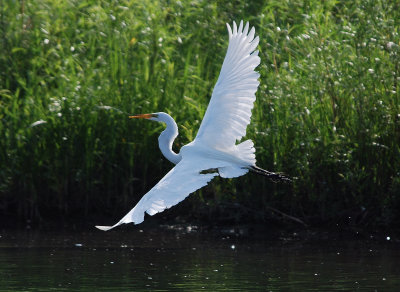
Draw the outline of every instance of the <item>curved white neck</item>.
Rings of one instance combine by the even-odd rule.
[[[160,135],[158,139],[159,143],[159,147],[163,155],[170,161],[176,165],[181,159],[181,155],[176,153],[172,149],[173,140],[174,141],[178,134],[178,128],[175,122],[172,117],[165,113],[157,113],[158,117],[157,116],[157,121],[162,122],[166,124],[166,128]]]

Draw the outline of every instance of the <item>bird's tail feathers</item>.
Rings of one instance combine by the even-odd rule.
[[[256,161],[254,144],[252,140],[249,139],[237,145],[236,145],[239,156],[241,160],[245,161],[251,165],[255,165]]]

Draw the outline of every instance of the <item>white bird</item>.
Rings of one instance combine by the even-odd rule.
[[[243,28],[243,20],[238,27],[233,21],[233,31],[228,23],[229,44],[219,77],[212,94],[211,99],[195,139],[190,143],[182,147],[179,153],[175,153],[172,149],[172,144],[178,133],[177,125],[172,117],[163,112],[130,116],[130,118],[141,118],[166,123],[166,128],[160,135],[158,140],[160,149],[163,155],[176,166],[171,170],[146,194],[142,198],[133,209],[126,214],[119,222],[112,226],[95,226],[99,229],[106,231],[125,223],[133,223],[138,224],[144,221],[144,213],[153,215],[179,203],[186,198],[189,194],[206,185],[216,176],[220,176],[224,178],[232,178],[244,175],[250,170],[276,180],[290,180],[284,176],[278,173],[269,172],[256,166],[255,150],[253,142],[249,140],[236,144],[245,135],[247,126],[250,122],[253,104],[256,99],[255,94],[259,84],[259,74],[254,70],[261,62],[256,49],[259,42],[259,36],[255,37],[255,30],[253,26],[250,31],[248,22]]]

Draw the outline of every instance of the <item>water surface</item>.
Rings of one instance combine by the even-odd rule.
[[[238,236],[233,233],[228,235],[194,232],[191,227],[186,227],[182,230],[159,228],[149,231],[133,228],[106,232],[95,231],[86,233],[78,232],[1,232],[0,237],[0,291],[172,291],[399,291],[400,283],[400,250],[398,244],[391,242],[353,241],[295,241],[274,240]]]

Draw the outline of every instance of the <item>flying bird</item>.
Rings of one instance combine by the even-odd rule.
[[[250,122],[253,105],[256,99],[256,92],[259,85],[259,73],[254,70],[261,63],[256,48],[259,42],[259,36],[255,37],[255,30],[253,26],[249,32],[249,22],[244,27],[242,20],[238,28],[234,21],[232,29],[228,23],[229,43],[223,64],[209,104],[195,139],[181,148],[180,153],[175,153],[172,149],[172,144],[178,133],[178,128],[173,118],[166,113],[162,112],[130,116],[130,118],[137,118],[166,123],[166,129],[158,136],[159,147],[163,155],[176,166],[165,175],[119,222],[112,226],[95,226],[99,229],[106,231],[125,223],[133,223],[138,224],[144,221],[144,213],[153,215],[173,206],[184,200],[188,195],[206,185],[216,176],[227,178],[239,177],[250,171],[267,176],[273,180],[290,181],[287,177],[281,174],[267,171],[256,166],[255,150],[253,142],[249,140],[237,144],[246,133],[247,126]]]

